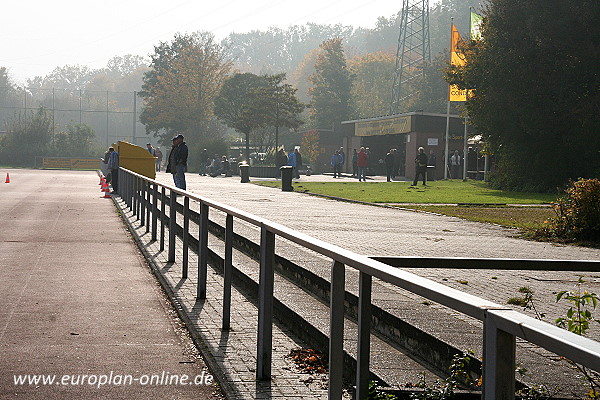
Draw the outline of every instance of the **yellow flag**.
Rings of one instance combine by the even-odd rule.
[[[465,60],[463,55],[458,48],[458,43],[462,40],[460,35],[457,29],[453,23],[451,29],[451,43],[450,50],[451,58],[450,56],[451,65],[456,66],[461,66],[465,65]],[[461,90],[455,85],[450,85],[449,90],[449,101],[466,101],[467,95],[467,90]]]

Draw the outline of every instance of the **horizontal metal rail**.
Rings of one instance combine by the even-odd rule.
[[[273,263],[275,252],[275,236],[280,237],[332,259],[329,371],[329,399],[342,398],[342,369],[341,365],[343,329],[338,313],[344,302],[344,269],[348,267],[360,272],[359,302],[360,306],[358,326],[356,394],[364,394],[368,391],[370,308],[372,277],[401,288],[484,322],[483,397],[487,399],[514,399],[516,336],[594,370],[600,369],[600,343],[527,316],[502,305],[457,290],[398,268],[454,268],[479,269],[600,271],[600,261],[437,258],[413,257],[370,257],[358,254],[247,212],[157,181],[121,168],[119,195],[138,217],[146,210],[152,214],[152,221],[161,220],[161,251],[163,250],[166,209],[166,194],[168,190],[169,224],[168,262],[175,262],[176,196],[184,196],[184,238],[189,234],[189,201],[200,203],[199,244],[198,299],[206,299],[206,255],[208,251],[207,231],[209,209],[219,210],[227,215],[226,271],[231,267],[231,239],[234,217],[260,228],[261,236],[257,361],[257,379],[269,379],[271,375],[273,284]],[[223,297],[224,310],[223,329],[229,328],[230,288],[225,287]],[[227,275],[227,286],[232,283]],[[160,212],[157,204],[160,198]],[[187,251],[182,255],[187,258]]]
[[[394,267],[407,268],[480,269],[511,270],[532,270],[555,271],[583,271],[600,272],[600,263],[595,261],[581,260],[550,260],[528,259],[475,258],[439,257],[409,257],[371,256],[372,259]]]

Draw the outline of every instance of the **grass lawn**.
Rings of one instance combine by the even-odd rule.
[[[485,183],[480,181],[445,180],[431,182],[426,186],[411,187],[409,182],[294,182],[294,191],[381,204],[402,204],[402,207],[423,211],[433,212],[479,222],[495,223],[504,226],[518,228],[526,232],[542,227],[544,221],[554,216],[553,210],[543,204],[548,204],[556,200],[557,196],[549,194],[510,192],[490,189]],[[278,181],[253,182],[259,185],[280,188],[282,183]],[[507,206],[503,204],[522,204],[530,206]]]
[[[507,192],[488,188],[485,183],[480,181],[442,180],[429,182],[427,186],[411,187],[409,182],[294,182],[294,191],[318,194],[374,203],[386,203],[449,204],[463,203],[476,204],[548,204],[556,200],[557,195],[533,193]],[[260,185],[281,188],[281,182],[277,181],[254,182]]]
[[[427,206],[412,205],[403,207],[422,211],[426,211],[460,218],[472,221],[492,223],[508,227],[518,228],[526,232],[529,232],[540,228],[544,225],[544,221],[556,215],[551,207],[539,207],[533,206],[517,207],[513,206],[499,207],[447,206]]]

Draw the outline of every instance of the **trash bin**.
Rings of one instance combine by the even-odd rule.
[[[293,167],[291,166],[282,166],[280,169],[281,173],[282,187],[282,191],[293,191],[292,181]]]
[[[435,166],[427,166],[427,181],[434,181],[435,179]]]
[[[241,183],[246,183],[250,182],[249,175],[249,165],[245,163],[240,163],[239,166],[240,171]]]

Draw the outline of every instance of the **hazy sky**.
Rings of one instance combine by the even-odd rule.
[[[219,40],[233,32],[244,33],[255,29],[264,30],[271,26],[283,27],[310,22],[325,24],[340,24],[374,28],[378,16],[390,17],[401,9],[401,1],[395,0],[151,0],[105,0],[101,1],[79,0],[30,0],[7,0],[2,3],[3,20],[0,26],[0,66],[7,67],[12,78],[22,85],[26,78],[46,75],[57,66],[72,65],[84,65],[94,68],[104,67],[110,57],[128,54],[148,55],[153,52],[153,46],[160,41],[170,41],[174,34],[204,30],[213,32]]]

